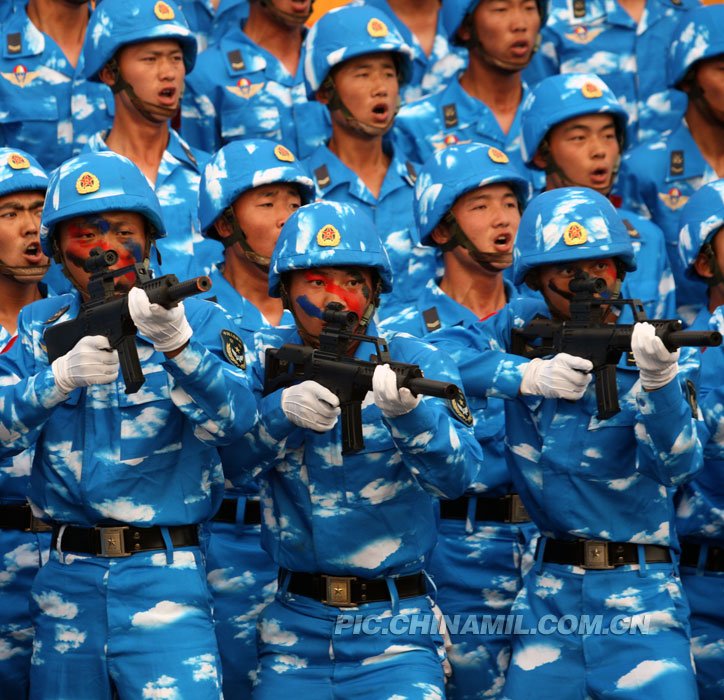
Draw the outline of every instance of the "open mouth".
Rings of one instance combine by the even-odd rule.
[[[32,264],[35,265],[39,264],[43,261],[44,255],[41,248],[39,242],[35,242],[28,245],[25,249],[23,253],[24,257]]]
[[[513,238],[512,234],[508,233],[499,234],[494,240],[493,244],[496,250],[502,252],[509,252],[512,248],[513,242]]]
[[[523,56],[527,54],[530,50],[531,44],[527,41],[522,40],[514,42],[511,46],[512,53],[516,56]]]
[[[174,101],[177,93],[176,88],[170,87],[169,88],[165,88],[158,93],[162,101]]]
[[[389,118],[390,110],[387,104],[383,103],[378,103],[372,107],[372,112],[376,120],[384,122]]]
[[[603,184],[607,182],[610,176],[610,172],[608,168],[601,167],[594,170],[590,173],[590,178],[593,183],[599,184]]]

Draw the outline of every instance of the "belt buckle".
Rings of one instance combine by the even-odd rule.
[[[114,527],[98,527],[95,529],[99,532],[101,549],[100,556],[114,558],[131,556],[131,552],[126,551],[123,533],[129,526],[116,526]]]
[[[354,606],[351,597],[351,581],[357,577],[326,576],[326,598],[323,602],[328,605],[339,607],[350,607]]]
[[[30,513],[30,518],[28,526],[25,530],[27,532],[37,533],[44,532],[49,532],[53,530],[53,526],[49,524],[36,517],[31,510]]]
[[[598,570],[613,569],[615,567],[608,564],[608,541],[586,540],[583,542],[584,548],[584,554],[583,569]]]
[[[515,524],[528,522],[532,521],[520,497],[516,492],[507,496],[509,500],[508,507],[508,522]]]

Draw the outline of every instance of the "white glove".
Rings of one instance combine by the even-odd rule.
[[[107,384],[115,381],[119,373],[119,358],[116,350],[111,350],[108,339],[104,336],[84,336],[69,352],[58,358],[50,365],[56,385],[61,392],[68,394],[77,388],[98,384]]]
[[[654,325],[645,322],[635,323],[631,341],[631,347],[634,358],[639,369],[641,384],[645,390],[652,391],[660,388],[669,383],[678,374],[678,361],[680,353],[678,349],[673,353],[669,352],[660,338],[656,336]]]
[[[325,432],[333,428],[337,421],[340,414],[339,401],[338,397],[325,387],[313,380],[307,380],[299,384],[289,387],[283,390],[281,398],[281,406],[284,413],[291,422],[303,428],[321,432]]]
[[[565,353],[560,353],[551,359],[545,360],[538,358],[533,359],[525,368],[520,387],[520,393],[527,395],[538,395],[548,398],[560,398],[572,400],[577,400],[581,398],[592,378],[591,372],[593,365],[589,360]]]
[[[132,287],[128,295],[128,306],[131,317],[141,334],[150,340],[157,351],[168,353],[179,349],[186,344],[194,332],[186,319],[183,302],[179,302],[177,306],[167,310],[162,305],[150,303],[146,292],[140,288]]]
[[[386,417],[394,417],[406,414],[415,409],[421,400],[421,396],[414,396],[408,388],[404,387],[398,389],[396,373],[385,363],[375,368],[372,382],[374,402]]]

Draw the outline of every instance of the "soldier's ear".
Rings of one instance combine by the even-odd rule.
[[[442,221],[432,230],[431,237],[434,243],[438,245],[443,245],[449,242],[452,236],[452,233],[446,225]]]
[[[116,80],[116,73],[107,63],[100,71],[98,75],[101,81],[108,86],[111,87],[115,84]]]
[[[230,223],[225,216],[220,216],[214,223],[214,228],[220,239],[226,238],[230,236],[232,232]]]
[[[703,278],[712,278],[714,275],[711,246],[703,246],[693,263],[693,268],[698,275]]]
[[[527,285],[530,288],[534,291],[541,291],[541,287],[540,274],[538,270],[533,270],[528,273],[524,279],[524,281]]]
[[[541,151],[541,149],[538,149],[535,154],[532,161],[535,166],[545,171],[547,164],[547,159]]]

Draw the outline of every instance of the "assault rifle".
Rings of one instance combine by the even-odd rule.
[[[342,310],[341,304],[331,303],[323,313],[324,326],[319,338],[319,348],[294,344],[285,344],[278,349],[270,348],[266,350],[264,395],[305,380],[314,380],[332,391],[340,399],[342,434],[342,454],[358,452],[364,448],[361,413],[361,405],[368,392],[372,390],[372,377],[377,364],[389,364],[396,375],[398,388],[406,387],[415,395],[421,394],[453,400],[461,396],[460,389],[453,383],[425,379],[421,369],[416,365],[391,361],[387,343],[383,338],[354,333],[359,318],[356,313]],[[376,352],[368,361],[358,359],[347,354],[350,345],[356,342],[373,344]]]
[[[118,350],[120,366],[125,385],[125,393],[129,394],[137,392],[145,381],[141,368],[135,342],[137,330],[129,312],[127,294],[119,296],[116,291],[114,281],[116,277],[135,272],[139,287],[145,290],[151,302],[167,308],[175,307],[179,300],[209,290],[212,284],[208,277],[201,276],[180,283],[175,275],[165,275],[153,280],[144,264],[137,264],[114,270],[108,269],[118,261],[118,255],[114,250],[103,251],[96,247],[84,264],[84,269],[92,275],[88,285],[89,299],[81,304],[80,312],[76,318],[47,328],[43,334],[50,363],[71,350],[82,337],[94,335],[102,335],[108,338],[111,347]]]
[[[597,297],[607,286],[604,279],[590,277],[584,273],[571,280],[569,287],[572,296],[570,300],[570,320],[562,321],[539,316],[533,319],[523,328],[512,330],[512,353],[529,358],[542,358],[563,352],[590,360],[593,365],[598,410],[597,419],[603,420],[611,417],[620,411],[616,381],[616,367],[623,353],[631,351],[631,340],[634,324],[615,324],[602,322],[602,307],[630,307],[636,322],[646,321],[654,326],[656,333],[670,352],[685,346],[719,346],[722,341],[721,333],[714,331],[681,331],[681,320],[670,320],[648,319],[640,299],[606,299]]]

